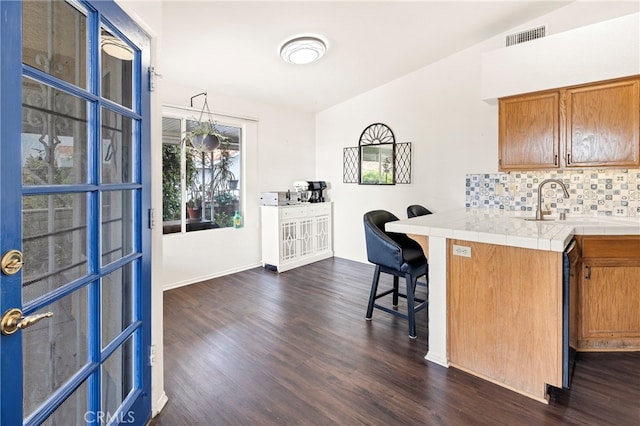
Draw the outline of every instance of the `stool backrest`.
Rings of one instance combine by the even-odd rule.
[[[402,265],[402,253],[398,243],[387,234],[384,229],[385,224],[389,222],[399,220],[396,216],[389,212],[384,210],[374,210],[364,214],[363,220],[364,224],[367,255],[369,262],[397,269]]]
[[[432,214],[432,212],[426,208],[424,206],[415,204],[416,205],[411,205],[407,207],[407,214],[408,218],[427,215]]]

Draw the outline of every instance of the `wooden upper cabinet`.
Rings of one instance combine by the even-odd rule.
[[[555,91],[531,95],[505,98],[499,100],[499,148],[500,156],[499,165],[501,170],[529,170],[539,168],[557,168],[559,152],[559,92]]]
[[[640,166],[640,79],[612,83],[593,85],[566,90],[566,123],[567,167],[604,166]]]
[[[504,98],[499,99],[499,171],[522,170],[541,170],[592,167],[640,167],[640,77],[635,77]]]

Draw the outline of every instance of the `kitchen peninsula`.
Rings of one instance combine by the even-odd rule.
[[[575,235],[602,235],[614,238],[634,238],[640,234],[640,221],[635,218],[598,217],[570,218],[566,220],[530,221],[524,218],[533,212],[512,212],[490,209],[459,209],[390,223],[385,227],[388,231],[406,233],[419,242],[427,254],[430,266],[429,303],[429,344],[426,359],[441,365],[455,367],[545,403],[548,397],[548,385],[561,388],[566,367],[563,348],[563,326],[568,324],[563,296],[563,254]],[[634,239],[631,243],[640,245],[640,240]]]

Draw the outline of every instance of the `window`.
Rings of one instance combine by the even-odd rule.
[[[196,149],[184,136],[198,124],[192,110],[183,110],[182,113],[166,113],[162,121],[163,133],[162,160],[163,164],[163,234],[198,231],[209,229],[233,227],[235,214],[241,214],[242,194],[239,184],[241,173],[241,148],[243,144],[243,130],[241,126],[215,121],[216,131],[226,138],[212,151]]]

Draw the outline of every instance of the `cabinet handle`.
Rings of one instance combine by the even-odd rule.
[[[567,164],[571,164],[571,155],[569,152],[567,155]]]
[[[585,279],[588,280],[590,280],[591,276],[591,267],[588,265],[585,266],[586,272]]]
[[[557,153],[554,157],[554,165],[557,166],[558,164],[558,157]]]

